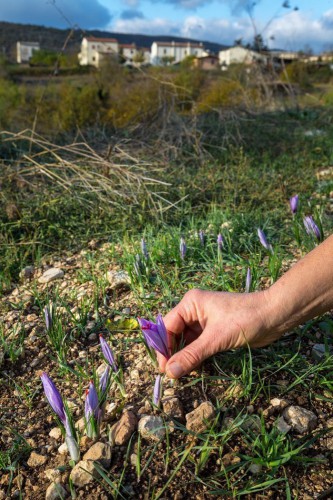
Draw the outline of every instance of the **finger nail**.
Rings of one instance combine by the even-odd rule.
[[[167,375],[172,378],[178,378],[182,376],[184,372],[183,368],[177,361],[173,362],[169,365],[167,365]]]

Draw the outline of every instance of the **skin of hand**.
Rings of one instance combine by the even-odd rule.
[[[186,345],[167,361],[163,356],[158,355],[160,370],[172,378],[179,378],[201,364],[204,360],[218,352],[245,346],[262,347],[275,341],[284,333],[305,321],[333,308],[333,235],[298,262],[274,284],[267,290],[251,293],[234,293],[193,290],[188,291],[179,304],[163,318],[168,332],[170,348],[181,339]]]

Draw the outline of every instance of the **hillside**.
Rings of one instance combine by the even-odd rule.
[[[109,37],[115,38],[121,43],[134,43],[141,47],[150,47],[154,40],[165,41],[192,42],[199,42],[190,38],[166,36],[154,36],[139,34],[127,34],[97,30],[87,31],[79,29],[73,31],[69,30],[52,28],[34,25],[27,25],[4,22],[0,22],[0,48],[1,52],[11,59],[15,59],[16,41],[22,41],[39,42],[42,48],[59,51],[61,49],[68,38],[68,42],[65,49],[69,52],[79,52],[81,40],[83,36]],[[205,47],[213,52],[217,52],[227,46],[204,40]]]

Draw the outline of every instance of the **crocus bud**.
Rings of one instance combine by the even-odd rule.
[[[296,195],[292,197],[291,197],[289,201],[290,205],[291,212],[294,214],[296,213],[298,208],[299,197],[300,196]]]
[[[251,270],[249,266],[247,270],[246,281],[245,292],[248,293],[250,292],[252,279],[251,272]]]
[[[319,228],[314,221],[313,217],[310,215],[304,217],[303,222],[306,231],[308,235],[313,236],[319,241],[321,240],[321,232]]]
[[[187,249],[185,239],[182,237],[181,236],[180,243],[180,251],[181,259],[184,260],[185,258],[186,253]]]
[[[141,250],[143,255],[146,260],[148,259],[149,255],[147,248],[147,246],[146,242],[143,237],[141,240]]]
[[[271,244],[268,241],[264,232],[259,228],[257,229],[258,233],[259,239],[264,248],[268,250],[269,252],[273,253],[273,249]]]
[[[116,363],[114,355],[109,345],[105,340],[102,335],[101,333],[99,337],[100,339],[100,343],[104,358],[113,370],[116,372],[118,371],[118,367]]]
[[[154,405],[159,406],[161,395],[162,376],[159,374],[156,378],[153,394],[153,401]]]

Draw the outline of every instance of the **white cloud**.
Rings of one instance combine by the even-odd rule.
[[[220,19],[208,19],[198,16],[188,16],[182,21],[174,21],[162,18],[146,19],[119,19],[111,26],[113,31],[128,33],[143,33],[153,35],[170,35],[186,37],[204,41],[210,41],[228,45],[232,45],[236,39],[242,38],[244,43],[252,42],[254,35],[254,29],[248,17],[241,17],[232,20]],[[320,18],[315,19],[300,11],[294,11],[284,16],[272,20],[265,30],[266,23],[257,22],[257,29],[258,33],[264,30],[263,37],[270,48],[279,48],[287,50],[300,50],[308,46],[317,51],[333,48],[333,9],[323,14]]]

